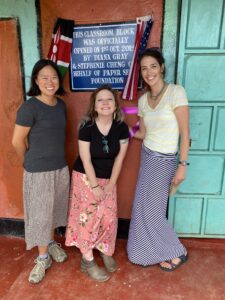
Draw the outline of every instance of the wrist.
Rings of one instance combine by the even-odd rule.
[[[186,160],[179,160],[178,164],[182,166],[186,166],[185,167],[191,164]]]
[[[97,185],[96,185],[90,188],[94,189],[99,187],[98,183]]]
[[[113,183],[112,181],[109,181],[108,184],[109,185],[112,187],[117,183]]]

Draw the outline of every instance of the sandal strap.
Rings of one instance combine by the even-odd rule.
[[[186,262],[188,258],[188,257],[187,253],[186,255],[184,254],[178,257],[182,262]]]

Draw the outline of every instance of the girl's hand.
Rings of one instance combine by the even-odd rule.
[[[179,165],[176,171],[174,178],[173,178],[171,183],[174,185],[179,185],[186,177],[186,170],[187,166],[185,166]]]
[[[92,189],[92,191],[94,195],[95,199],[97,199],[102,200],[104,196],[104,192],[102,187],[101,186],[97,186],[97,187]]]
[[[114,184],[109,183],[105,185],[103,189],[104,190],[104,194],[107,195],[112,194],[113,188],[114,188]]]

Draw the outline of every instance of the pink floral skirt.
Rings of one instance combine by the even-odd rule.
[[[117,209],[116,186],[111,195],[107,195],[104,200],[96,200],[93,193],[86,175],[73,170],[70,194],[70,203],[68,215],[68,222],[66,230],[66,240],[65,244],[68,246],[75,246],[80,249],[81,253],[85,253],[91,249],[95,248],[107,255],[111,256],[114,253],[115,247],[118,220],[117,219]],[[104,186],[108,183],[109,179],[97,179],[100,186]]]

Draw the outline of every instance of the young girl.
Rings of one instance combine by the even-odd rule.
[[[172,185],[177,186],[185,179],[187,167],[189,163],[187,162],[189,146],[189,116],[188,103],[185,91],[180,85],[168,84],[164,81],[164,59],[160,51],[154,48],[149,48],[142,53],[140,62],[142,78],[148,90],[139,100],[138,105],[138,114],[140,118],[140,128],[134,135],[135,138],[144,139],[142,148],[141,161],[129,232],[128,245],[128,256],[131,262],[145,266],[159,263],[161,269],[165,271],[173,271],[187,260],[187,251],[177,237],[173,229],[168,222],[166,215],[167,204],[170,187]],[[176,154],[178,150],[178,141],[180,135],[180,154],[178,167],[176,167]]]
[[[82,255],[81,266],[81,270],[89,275],[93,279],[100,282],[108,280],[109,276],[105,270],[98,267],[93,255],[94,248],[99,250],[106,268],[108,272],[114,272],[117,268],[116,263],[112,257],[114,252],[117,230],[117,207],[116,184],[128,146],[128,139],[129,133],[127,125],[122,120],[122,115],[119,106],[116,92],[108,86],[102,86],[95,91],[91,96],[88,112],[81,123],[79,130],[79,156],[74,163],[70,196],[70,204],[66,234],[66,245],[79,247]]]
[[[38,283],[45,277],[45,270],[51,266],[52,262],[52,258],[58,262],[63,262],[67,257],[65,252],[54,240],[54,228],[66,225],[69,187],[69,173],[65,157],[64,149],[66,118],[66,107],[63,101],[55,95],[63,95],[65,92],[62,85],[62,80],[56,64],[49,60],[42,59],[35,64],[32,72],[31,81],[31,87],[28,93],[31,98],[22,104],[18,111],[12,142],[17,152],[24,162],[24,181],[23,185],[24,201],[25,237],[28,250],[36,246],[38,247],[39,256],[35,261],[36,265],[32,270],[29,277],[29,283]]]

